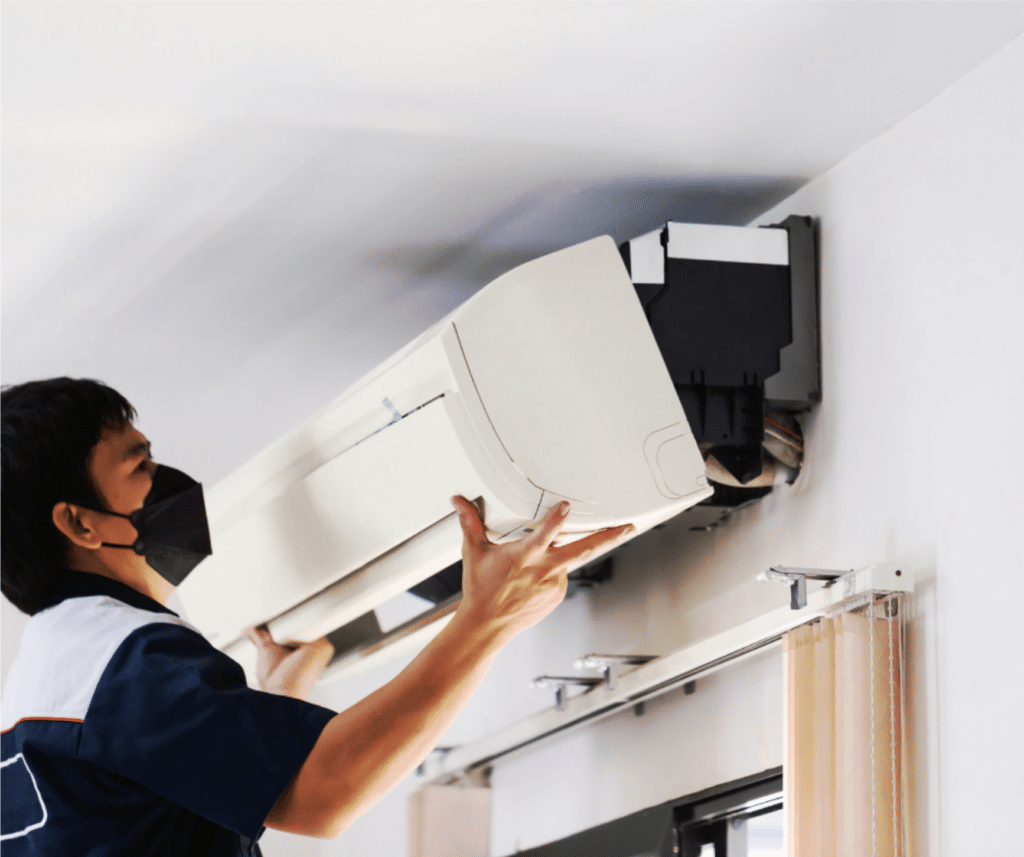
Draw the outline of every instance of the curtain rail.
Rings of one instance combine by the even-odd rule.
[[[439,748],[424,761],[418,770],[425,781],[451,782],[515,752],[577,727],[597,721],[751,656],[779,642],[786,631],[841,609],[872,593],[913,592],[913,574],[892,564],[876,564],[842,575],[835,583],[807,593],[807,606],[797,610],[782,606],[720,633],[688,645],[617,676],[614,684],[598,685],[589,691],[565,700],[563,709],[549,708],[467,745]]]

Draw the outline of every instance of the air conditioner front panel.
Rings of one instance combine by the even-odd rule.
[[[454,494],[486,497],[497,519],[527,520],[536,508],[539,492],[514,509],[503,508],[484,480],[490,475],[467,457],[465,444],[453,425],[442,396],[344,452],[294,484],[269,503],[250,512],[228,529],[213,532],[214,553],[181,586],[190,620],[218,644],[237,638],[246,626],[267,621],[327,588],[332,582],[364,566],[452,514],[449,498]],[[424,569],[420,579],[433,573],[436,569]]]

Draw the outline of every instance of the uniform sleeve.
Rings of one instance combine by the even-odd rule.
[[[336,714],[329,709],[300,700],[248,688],[242,668],[194,630],[169,623],[153,623],[131,633],[115,652],[100,679],[83,724],[78,755],[135,781],[167,799],[221,825],[255,840],[275,803],[301,767],[326,724]]]

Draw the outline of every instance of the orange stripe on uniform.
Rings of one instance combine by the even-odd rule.
[[[0,732],[0,734],[5,734],[13,730],[20,724],[27,721],[44,721],[59,722],[82,723],[85,721],[80,718],[43,717],[29,717],[20,718],[17,722],[7,729]]]

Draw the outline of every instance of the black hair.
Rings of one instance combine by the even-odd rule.
[[[87,469],[90,455],[106,428],[121,429],[135,420],[136,410],[121,394],[99,381],[63,377],[4,387],[0,394],[2,478],[0,497],[0,590],[17,607],[30,616],[47,606],[66,577],[68,541],[51,520],[53,506],[62,501],[104,510],[108,506],[98,492]]]

